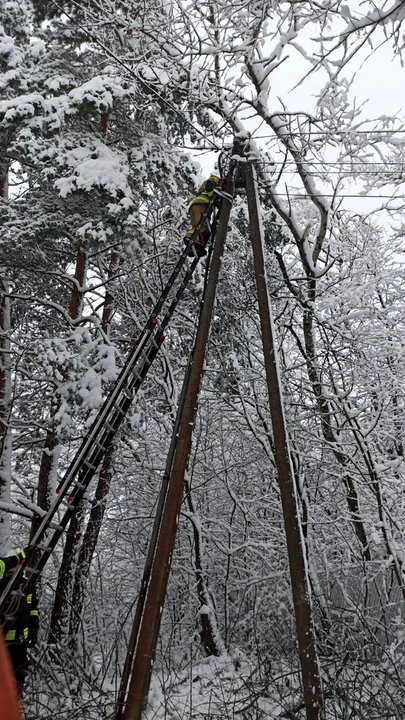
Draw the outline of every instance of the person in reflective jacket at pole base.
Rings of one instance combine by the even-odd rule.
[[[192,237],[194,229],[198,223],[213,195],[215,189],[221,181],[220,177],[212,174],[200,187],[198,191],[198,195],[193,199],[189,207],[190,222],[191,226],[184,238],[184,243],[187,244]],[[205,222],[194,241],[194,245],[198,258],[206,254],[205,246],[209,238],[209,227]],[[194,255],[192,251],[187,254]]]
[[[36,595],[34,586],[27,585],[27,579],[21,574],[20,578],[13,589],[15,601],[17,605],[15,616],[11,626],[6,629],[5,638],[19,691],[22,691],[28,667],[28,648],[36,645],[39,623],[39,614]],[[16,552],[13,556],[0,558],[0,595],[4,590],[18,565],[23,565],[30,555],[30,548]]]

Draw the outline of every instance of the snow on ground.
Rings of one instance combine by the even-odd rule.
[[[227,656],[207,658],[176,675],[157,675],[152,679],[148,707],[145,713],[145,720],[183,720],[187,719],[200,720],[224,720],[228,718],[262,720],[280,717],[285,710],[276,700],[265,697],[254,688],[258,678],[250,663],[243,661],[233,661]]]
[[[224,655],[218,658],[212,657],[191,663],[187,668],[179,672],[156,670],[153,675],[149,695],[149,702],[142,720],[275,720],[287,717],[286,710],[295,706],[297,682],[288,665],[281,663],[276,667],[266,662],[259,668],[241,658]],[[25,711],[30,720],[113,720],[118,686],[115,680],[105,677],[101,685],[95,680],[97,669],[96,662],[85,678],[74,672],[74,663],[65,657],[67,664],[58,666],[47,654],[48,663],[44,663],[45,655],[28,679],[24,700]],[[303,716],[297,713],[297,719],[302,720]]]

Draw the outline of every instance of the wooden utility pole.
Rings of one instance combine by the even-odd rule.
[[[249,162],[246,166],[245,178],[250,227],[262,338],[264,360],[272,424],[275,455],[285,528],[288,555],[302,679],[304,700],[307,720],[320,720],[323,716],[323,699],[321,681],[316,650],[315,634],[313,624],[309,582],[306,570],[303,544],[286,427],[283,409],[282,395],[278,372],[273,321],[268,291],[263,249],[263,233],[260,214],[256,172],[253,163]]]
[[[224,197],[220,210],[206,291],[197,331],[189,379],[184,401],[184,405],[159,533],[141,620],[139,630],[127,700],[123,716],[124,720],[141,720],[148,693],[150,680],[171,564],[184,488],[184,479],[191,447],[193,430],[198,401],[203,366],[213,311],[220,268],[233,194],[233,178],[230,172],[223,189],[229,196],[229,200]]]
[[[191,364],[193,355],[189,359],[180,396],[170,444],[156,510],[154,522],[150,539],[138,596],[136,608],[130,636],[117,699],[115,715],[115,720],[121,720],[125,705],[125,700],[133,662],[143,612],[152,569],[156,553],[156,550],[167,493],[174,456],[184,404],[185,396],[187,390]]]

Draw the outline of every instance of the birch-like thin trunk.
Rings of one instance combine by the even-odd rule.
[[[10,503],[11,485],[11,470],[12,436],[10,428],[11,404],[11,385],[10,322],[10,304],[8,283],[3,269],[0,269],[0,501]],[[0,548],[5,546],[9,543],[10,531],[10,514],[0,512]],[[0,161],[0,199],[6,199],[8,192],[8,167]]]
[[[191,522],[194,542],[194,571],[196,579],[196,587],[200,608],[199,616],[201,625],[200,634],[201,643],[204,653],[208,656],[219,656],[226,651],[218,626],[216,617],[206,579],[203,566],[203,545],[199,520],[196,523],[197,517],[190,486],[187,479],[185,477],[185,487],[186,499],[190,514],[189,518]]]
[[[67,533],[61,569],[59,574],[54,606],[51,619],[50,632],[48,642],[53,643],[59,641],[69,622],[69,644],[75,645],[75,633],[79,625],[84,596],[84,589],[89,568],[96,544],[105,508],[105,503],[104,499],[108,493],[110,483],[112,451],[108,451],[104,456],[100,472],[96,495],[82,542],[80,550],[79,545],[83,519],[83,507],[81,503],[71,519]],[[114,299],[107,284],[102,317],[102,329],[108,335],[113,310]],[[114,277],[119,260],[118,252],[112,251],[108,275],[108,281]],[[105,138],[108,127],[108,113],[103,113],[100,118],[99,127],[100,134]],[[71,595],[72,601],[68,602]]]

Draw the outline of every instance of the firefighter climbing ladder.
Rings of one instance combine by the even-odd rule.
[[[214,239],[217,213],[216,209],[223,195],[221,185],[215,191],[191,237],[184,249],[131,352],[128,357],[108,397],[107,397],[59,485],[57,489],[57,496],[42,521],[30,544],[31,549],[40,551],[39,561],[29,568],[30,574],[34,578],[40,574],[83,497],[104,455],[116,435],[164,340],[166,330],[198,263],[199,258],[193,250],[194,242],[205,222],[210,226],[212,240]],[[22,568],[18,568],[0,597],[0,613],[4,619],[3,627],[6,631],[12,623],[15,606],[13,599],[13,591]],[[55,520],[56,514],[60,508],[64,511],[62,517]]]

